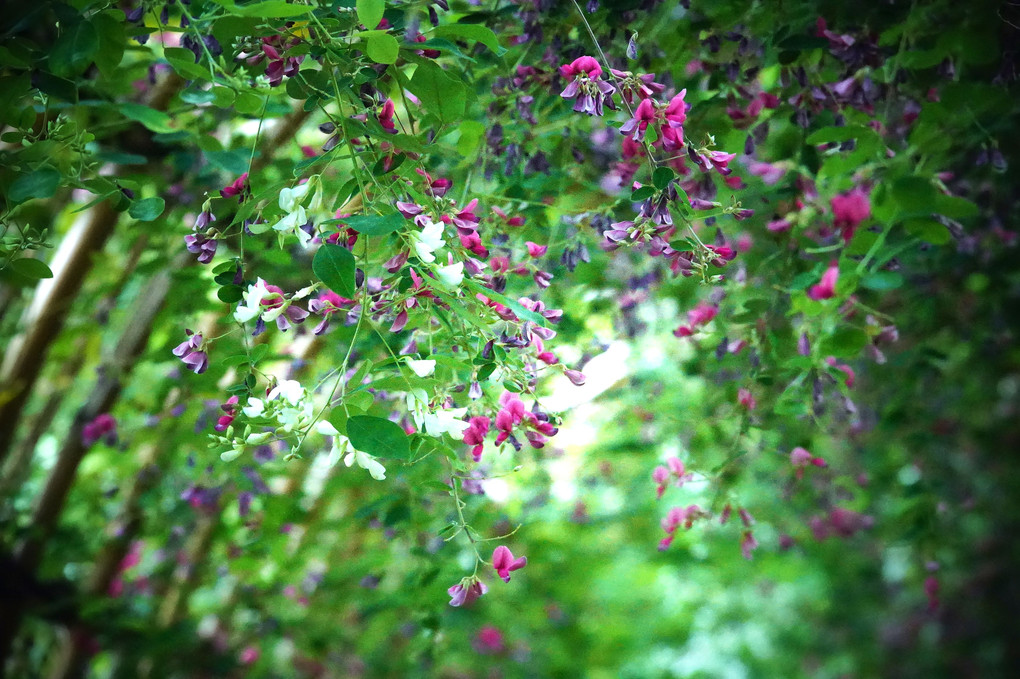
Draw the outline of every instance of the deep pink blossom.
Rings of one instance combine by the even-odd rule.
[[[870,217],[871,211],[869,196],[861,188],[856,188],[849,192],[833,197],[831,201],[835,227],[841,231],[844,242],[848,243],[852,238],[857,227],[866,219]]]
[[[473,447],[471,452],[472,457],[475,462],[479,461],[484,447],[484,439],[490,429],[491,419],[484,416],[477,416],[469,418],[469,428],[465,431],[462,442]]]
[[[537,244],[531,241],[526,241],[525,245],[526,245],[528,252],[531,257],[536,258],[543,256],[548,251],[548,246]]]
[[[492,565],[498,576],[505,582],[510,582],[510,572],[521,569],[527,565],[527,557],[522,557],[514,558],[513,553],[506,547],[501,545],[495,548],[492,557]]]
[[[108,413],[104,413],[97,416],[91,421],[83,426],[81,433],[82,439],[82,443],[87,447],[93,445],[97,440],[104,439],[108,445],[112,445],[116,440],[116,420]]]
[[[616,90],[611,84],[601,78],[602,70],[597,60],[590,56],[581,56],[570,63],[560,66],[559,70],[561,75],[570,81],[560,95],[563,99],[575,99],[574,111],[601,116],[605,105],[613,107],[611,95]]]
[[[474,639],[473,646],[476,651],[483,654],[497,654],[505,651],[504,637],[503,633],[496,627],[487,625],[480,628]]]
[[[759,545],[757,541],[754,537],[752,531],[748,530],[743,533],[740,545],[742,554],[745,559],[750,560],[753,558],[753,551],[758,548]]]
[[[743,407],[749,411],[751,411],[755,409],[757,405],[756,399],[750,391],[749,389],[743,388],[738,389],[738,403]]]
[[[821,277],[820,282],[810,287],[807,293],[808,297],[813,300],[818,300],[829,299],[835,296],[836,292],[835,290],[839,274],[838,261],[832,261]]]
[[[232,183],[220,190],[221,197],[227,198],[237,196],[239,201],[242,201],[247,191],[247,187],[248,173],[246,172],[236,179]]]

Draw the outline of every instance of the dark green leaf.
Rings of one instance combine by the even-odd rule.
[[[9,193],[9,199],[14,203],[19,203],[32,198],[49,198],[54,194],[61,180],[61,173],[52,167],[42,167],[29,174],[19,177],[11,186]]]
[[[148,222],[157,219],[163,212],[165,208],[165,201],[160,197],[152,197],[134,201],[128,211],[130,216],[140,221]]]
[[[483,44],[499,57],[508,51],[500,45],[494,32],[488,27],[478,24],[460,24],[450,24],[437,27],[431,32],[438,37],[450,37],[474,40]]]
[[[377,236],[391,233],[401,228],[405,222],[405,218],[399,212],[387,215],[363,215],[344,218],[343,222],[360,233],[371,236]]]
[[[674,179],[675,175],[674,171],[668,167],[658,167],[653,173],[653,183],[656,188],[663,190],[667,187],[670,181]]]
[[[409,440],[401,427],[395,423],[382,418],[358,415],[349,418],[346,424],[346,434],[354,448],[374,456],[382,458],[407,459],[410,455]]]
[[[51,69],[59,75],[76,76],[87,68],[98,50],[100,45],[98,32],[90,21],[80,20],[63,28],[61,35],[56,41],[50,53],[50,61]]]
[[[10,266],[17,273],[28,278],[36,279],[53,278],[53,273],[45,263],[37,259],[27,258],[20,258],[11,262]]]
[[[342,297],[353,298],[355,293],[355,260],[350,251],[338,245],[327,243],[321,246],[314,256],[312,266],[314,274],[331,290]]]

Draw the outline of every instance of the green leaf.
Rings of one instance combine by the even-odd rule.
[[[30,173],[19,177],[11,186],[9,193],[9,198],[12,203],[20,203],[26,200],[36,198],[49,198],[54,194],[61,180],[61,173],[56,169],[49,167],[41,167]]]
[[[356,0],[356,8],[358,19],[367,29],[371,30],[376,29],[383,16],[385,8],[385,4],[384,0]]]
[[[868,337],[865,332],[856,328],[841,328],[823,341],[821,349],[823,354],[834,356],[838,358],[850,358],[858,355],[868,343]]]
[[[217,290],[217,298],[221,301],[228,304],[233,304],[239,302],[243,297],[243,290],[241,286],[233,284],[229,284],[222,287]]]
[[[852,125],[839,127],[834,126],[821,128],[810,134],[806,139],[806,143],[813,146],[823,144],[835,142],[843,142],[854,139],[873,131],[868,128],[861,126]]]
[[[210,163],[229,174],[234,175],[240,175],[247,171],[250,158],[250,149],[235,149],[231,150],[206,152],[205,155]]]
[[[327,243],[322,245],[313,257],[312,269],[317,278],[336,294],[346,298],[353,298],[355,293],[355,260],[350,251],[338,245]]]
[[[174,128],[170,124],[172,120],[168,114],[137,103],[130,102],[126,102],[119,105],[118,109],[125,117],[138,122],[147,128],[158,133],[173,132]]]
[[[468,39],[482,43],[499,57],[508,51],[499,44],[496,34],[488,27],[478,24],[448,24],[436,28],[431,32],[438,37],[450,37]]]
[[[464,156],[469,156],[475,153],[478,148],[485,131],[485,127],[481,122],[468,120],[461,123],[459,127],[460,137],[457,143],[457,152]]]
[[[635,202],[639,202],[645,200],[655,194],[655,188],[651,186],[643,186],[633,191],[630,200]]]
[[[941,223],[935,220],[927,218],[918,218],[904,221],[904,226],[908,234],[933,245],[943,245],[951,241],[951,235],[948,229]]]
[[[21,275],[34,280],[54,277],[53,273],[45,263],[37,259],[29,258],[20,258],[11,262],[10,266],[16,272]]]
[[[365,52],[375,63],[384,64],[391,64],[395,63],[399,54],[399,45],[395,38],[388,34],[370,35],[367,41]]]
[[[866,288],[877,291],[887,291],[896,289],[902,286],[904,282],[903,276],[897,272],[883,271],[879,271],[868,274],[862,278],[861,285]]]
[[[254,4],[229,7],[230,12],[238,16],[266,18],[288,18],[300,16],[308,13],[313,8],[306,5],[288,3],[284,0],[265,0]]]
[[[50,65],[52,70],[59,75],[70,76],[76,76],[86,69],[99,49],[100,45],[98,32],[90,21],[81,20],[63,27],[61,35],[57,39],[50,52]]]
[[[410,455],[409,440],[401,427],[393,422],[382,418],[358,415],[349,418],[346,424],[346,434],[354,448],[374,456],[382,458],[407,459]]]
[[[157,219],[163,212],[165,208],[165,201],[160,197],[152,197],[134,201],[128,211],[130,216],[140,221],[148,222]]]
[[[675,173],[670,167],[658,167],[653,173],[652,177],[654,186],[662,191],[668,186],[669,182],[675,178]]]
[[[408,84],[408,88],[421,102],[425,110],[437,116],[441,122],[450,123],[463,117],[467,100],[467,90],[463,83],[449,76],[437,64],[426,61],[420,63]]]
[[[96,65],[104,75],[110,75],[121,62],[124,54],[125,42],[124,21],[116,18],[115,13],[124,16],[120,11],[114,12],[107,11],[96,14],[91,20],[99,36],[100,46],[94,57]]]
[[[346,225],[365,235],[372,236],[378,236],[391,233],[401,228],[405,222],[405,218],[399,212],[387,215],[364,215],[349,217],[342,220]]]

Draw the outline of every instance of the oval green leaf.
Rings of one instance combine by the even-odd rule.
[[[399,212],[387,215],[368,215],[356,216],[343,219],[343,221],[346,225],[364,235],[373,236],[385,235],[394,232],[403,226],[405,219]]]
[[[29,199],[38,198],[49,198],[55,193],[61,178],[60,172],[54,168],[43,167],[20,177],[10,186],[9,199],[14,203],[19,203]]]
[[[342,297],[351,298],[355,295],[355,261],[351,252],[340,246],[333,244],[327,243],[322,245],[313,257],[312,268],[317,278],[331,290]]]
[[[36,280],[53,277],[53,273],[45,263],[37,259],[29,258],[19,258],[10,263],[10,267],[17,273],[28,278]]]
[[[410,456],[409,440],[401,427],[393,422],[382,418],[360,415],[350,417],[346,424],[346,433],[351,443],[356,449],[377,457],[385,458],[406,459]]]
[[[165,200],[159,197],[152,197],[134,201],[128,211],[130,216],[140,221],[153,221],[159,217],[163,212],[165,208]]]
[[[384,0],[356,0],[356,9],[358,18],[365,27],[370,30],[376,29],[383,16],[385,5]]]
[[[366,47],[366,55],[376,63],[383,64],[394,64],[399,54],[399,45],[394,37],[388,34],[380,34],[369,36]]]

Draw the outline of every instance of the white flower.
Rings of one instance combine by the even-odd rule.
[[[458,262],[450,265],[440,267],[436,269],[436,273],[440,281],[449,288],[455,288],[459,286],[463,280],[464,276],[463,272],[464,266],[464,262]]]
[[[304,397],[305,391],[301,384],[295,380],[284,380],[268,393],[267,399],[272,400],[282,396],[293,405],[299,405],[302,401]]]
[[[248,405],[242,409],[242,412],[246,417],[253,418],[260,416],[265,410],[264,402],[260,399],[250,397],[248,400]]]
[[[346,466],[350,467],[356,462],[361,468],[368,470],[373,479],[380,480],[385,480],[385,467],[372,456],[359,450],[352,450],[352,452],[348,453],[344,460]]]
[[[444,246],[445,242],[443,238],[444,227],[442,222],[430,222],[424,226],[420,232],[412,232],[411,236],[413,246],[417,255],[422,261],[430,263],[435,261],[435,257],[432,253]]]
[[[335,426],[327,420],[320,420],[315,426],[317,433],[324,435],[335,436],[339,436],[339,433]]]
[[[297,230],[308,221],[307,215],[303,206],[297,206],[295,210],[291,211],[272,226],[273,229],[279,232],[287,232]]]
[[[249,286],[247,291],[243,294],[243,298],[242,302],[234,312],[234,319],[241,323],[244,323],[257,317],[261,312],[261,303],[264,297],[270,294],[263,279],[259,278],[256,283]]]
[[[413,419],[418,430],[422,428],[427,407],[428,397],[424,390],[418,389],[413,389],[407,395],[406,400],[407,408]]]
[[[460,409],[440,410],[424,415],[424,428],[429,435],[439,437],[445,433],[449,433],[456,438],[462,437],[464,432],[470,427],[469,423],[461,419],[466,412],[467,408],[458,408]]]
[[[293,188],[287,187],[281,190],[279,197],[279,204],[282,209],[287,212],[292,212],[300,206],[310,187],[310,182],[305,183]]]
[[[434,372],[436,364],[436,360],[421,360],[407,359],[406,362],[409,368],[417,375],[422,378],[426,377]]]

